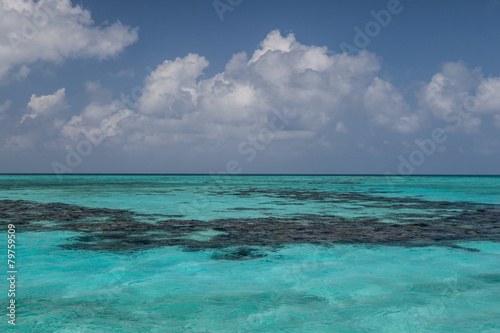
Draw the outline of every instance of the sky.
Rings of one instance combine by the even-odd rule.
[[[295,0],[177,0],[162,1],[100,0],[0,0],[0,173],[86,173],[353,174],[499,174],[500,156],[500,6],[499,0],[453,1],[398,0],[370,1],[334,0],[299,1]]]

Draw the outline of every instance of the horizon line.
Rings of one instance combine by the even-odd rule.
[[[438,173],[434,174],[412,174],[408,175],[398,174],[360,173],[304,173],[248,173],[234,174],[226,173],[222,174],[214,173],[66,173],[62,174],[52,173],[34,173],[4,172],[0,172],[0,175],[42,175],[46,176],[51,175],[60,177],[65,176],[82,176],[91,175],[98,176],[96,175],[109,176],[118,175],[143,176],[376,176],[401,177],[424,176],[475,176],[473,177],[482,176],[500,176],[500,174],[442,174]]]

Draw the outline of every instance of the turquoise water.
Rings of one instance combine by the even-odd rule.
[[[417,176],[411,177],[353,176],[235,176],[224,178],[167,175],[163,176],[66,176],[0,175],[0,218],[4,224],[16,224],[17,256],[17,324],[14,330],[22,332],[500,332],[500,177]],[[5,280],[1,285],[6,305],[8,285]],[[11,330],[4,315],[2,328]]]

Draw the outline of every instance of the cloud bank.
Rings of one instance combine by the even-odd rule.
[[[29,147],[29,138],[41,140],[44,130],[53,134],[45,137],[44,147],[63,147],[80,144],[85,139],[97,146],[104,142],[107,149],[132,155],[148,152],[198,156],[224,151],[242,155],[242,148],[256,142],[263,129],[275,128],[272,135],[275,156],[292,158],[313,152],[341,156],[345,153],[367,156],[393,156],[396,164],[398,154],[414,150],[416,141],[427,137],[438,127],[447,132],[473,137],[477,152],[491,155],[500,151],[500,144],[488,137],[500,128],[500,77],[484,77],[480,68],[470,69],[461,61],[444,63],[440,71],[414,91],[414,96],[406,96],[383,75],[380,58],[365,50],[355,55],[331,52],[327,47],[301,44],[292,33],[283,35],[276,29],[270,32],[252,54],[236,53],[228,60],[223,71],[207,78],[204,72],[211,63],[204,56],[191,53],[184,56],[166,60],[150,71],[144,81],[128,92],[113,91],[91,81],[85,83],[85,90],[90,102],[80,110],[70,108],[66,115],[59,112],[68,108],[64,86],[51,95],[40,96],[34,93],[26,106],[28,111],[21,120],[40,118],[46,119],[38,134],[23,133],[8,144]],[[104,29],[121,29],[122,33],[113,36],[121,42],[88,50],[95,57],[111,56],[134,40],[134,31],[118,24],[105,28],[97,28],[81,23],[79,28],[100,32],[104,36]],[[66,1],[58,1],[57,6],[73,11],[80,20],[90,15],[78,7],[65,7]],[[275,121],[278,114],[289,117],[286,126],[276,126]],[[415,101],[409,104],[408,97],[415,97]],[[446,151],[442,146],[435,151]],[[35,7],[46,3],[41,0]]]
[[[329,52],[326,47],[308,46],[297,42],[293,33],[283,37],[278,30],[269,33],[251,57],[244,53],[235,54],[227,63],[224,71],[208,78],[204,77],[203,72],[210,64],[202,55],[193,54],[165,61],[150,73],[142,86],[121,102],[130,108],[120,109],[118,100],[108,100],[107,104],[98,106],[91,103],[84,111],[66,124],[63,134],[72,139],[99,126],[98,122],[114,117],[118,131],[112,131],[120,136],[121,143],[128,149],[139,149],[144,145],[171,145],[209,140],[214,141],[241,140],[269,125],[276,112],[287,112],[296,116],[288,128],[275,133],[276,138],[285,139],[317,138],[333,132],[348,133],[350,125],[358,127],[360,118],[367,126],[396,133],[411,133],[420,127],[420,116],[414,113],[396,88],[377,75],[381,64],[375,55],[366,51],[353,55]]]

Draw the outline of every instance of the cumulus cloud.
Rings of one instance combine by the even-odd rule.
[[[121,134],[121,129],[119,126],[120,121],[133,115],[132,111],[124,107],[123,103],[117,100],[112,99],[112,92],[106,89],[102,88],[98,82],[86,82],[85,86],[87,94],[92,100],[82,111],[79,115],[73,117],[62,127],[61,131],[62,135],[73,140],[77,140],[85,137],[91,140],[96,144],[107,138]]]
[[[478,112],[483,113],[489,113],[500,114],[500,77],[493,77],[482,80],[481,84],[476,88],[476,96],[479,100],[478,107]]]
[[[208,67],[208,62],[205,58],[195,54],[190,54],[183,58],[177,58],[173,61],[167,60],[156,69],[147,79],[147,87],[144,92],[139,101],[139,107],[143,113],[149,114],[156,113],[161,113],[166,116],[175,117],[180,112],[184,112],[186,108],[197,103],[197,84],[196,80],[201,74],[204,68]]]
[[[234,54],[221,72],[208,76],[204,74],[209,65],[209,60],[197,53],[166,60],[160,64],[137,86],[118,99],[113,91],[104,88],[97,82],[90,81],[83,84],[90,103],[70,112],[59,112],[67,107],[65,87],[49,95],[32,95],[21,123],[31,118],[43,118],[44,121],[28,122],[18,130],[8,130],[1,139],[4,149],[15,150],[28,149],[34,145],[46,147],[63,147],[81,140],[89,140],[96,145],[106,140],[106,145],[126,151],[153,153],[159,155],[167,151],[177,157],[183,154],[199,157],[199,153],[212,154],[239,153],[247,158],[251,155],[241,153],[241,148],[250,147],[249,141],[262,136],[262,130],[272,128],[273,145],[267,151],[291,160],[302,154],[356,155],[361,150],[369,154],[399,154],[398,149],[413,151],[415,137],[425,138],[431,130],[449,125],[446,119],[460,104],[465,113],[459,123],[460,130],[481,145],[483,154],[498,152],[498,145],[487,138],[496,136],[482,130],[498,131],[500,127],[500,77],[484,77],[480,69],[471,69],[461,62],[446,63],[416,94],[416,102],[411,107],[400,90],[384,78],[377,55],[364,50],[355,55],[332,52],[325,47],[300,44],[293,34],[283,35],[278,31],[271,31],[249,56],[244,52]],[[99,31],[99,38],[104,38],[107,27],[95,27],[86,21],[91,15],[79,7],[68,7],[68,1],[55,1],[57,11],[72,10],[66,19],[88,32]],[[41,0],[35,3],[28,1],[1,10],[25,12],[49,2]],[[6,62],[8,68],[15,66],[20,79],[29,75],[29,66]],[[72,56],[100,56],[96,50],[90,55],[76,49],[61,53],[60,59]],[[0,105],[0,120],[11,105],[9,100]],[[133,35],[134,30],[122,26],[124,32]],[[124,71],[117,76],[132,76],[132,72]],[[37,133],[20,133],[26,129]],[[277,125],[276,119],[286,118]],[[6,55],[0,51],[0,60]],[[113,56],[112,51],[103,56]],[[89,43],[84,37],[82,43]]]
[[[2,113],[9,109],[12,104],[12,101],[10,100],[6,100],[4,103],[0,104],[0,113]]]
[[[103,117],[98,120],[88,118],[83,115],[73,116],[69,122],[65,124],[61,131],[63,135],[72,139],[73,140],[78,140],[82,135],[99,143],[106,138],[120,134],[122,130],[118,127],[118,123],[122,120],[132,115],[132,111],[125,109],[117,109],[115,105],[111,104],[106,107],[100,108],[101,110],[110,111],[108,116]]]
[[[389,129],[395,132],[409,133],[419,127],[419,116],[413,113],[395,87],[377,76],[380,66],[379,61],[375,55],[366,51],[351,56],[346,54],[330,52],[326,47],[310,46],[299,43],[291,33],[284,37],[278,30],[269,33],[249,60],[245,52],[236,54],[229,60],[224,71],[208,78],[203,78],[203,70],[209,66],[208,59],[196,54],[189,54],[183,58],[165,61],[148,76],[142,95],[137,102],[137,112],[141,115],[140,119],[151,122],[156,129],[155,142],[165,133],[165,141],[174,142],[189,133],[193,137],[219,139],[235,136],[244,136],[268,125],[274,114],[284,110],[297,116],[286,130],[287,134],[277,133],[276,138],[304,138],[304,132],[309,137],[322,131],[347,132],[347,127],[339,120],[353,113],[369,117],[372,126]],[[174,140],[166,138],[172,131],[181,133]],[[142,134],[134,136],[145,139]]]
[[[443,65],[441,71],[433,76],[430,82],[423,87],[419,95],[419,100],[422,107],[433,113],[436,118],[441,118],[446,114],[453,109],[456,104],[462,102],[479,83],[481,78],[481,75],[478,69],[470,71],[463,62],[450,62]]]
[[[479,132],[481,124],[486,120],[490,122],[491,120],[495,121],[500,113],[500,77],[495,77],[485,78],[483,73],[479,68],[469,69],[462,61],[445,63],[442,67],[442,70],[433,76],[431,80],[421,90],[418,95],[420,108],[425,111],[431,113],[434,117],[448,122],[452,119],[456,119],[455,126],[468,134],[475,134]]]
[[[373,122],[380,125],[386,125],[399,132],[406,133],[413,131],[418,128],[418,116],[415,114],[411,114],[410,108],[404,100],[402,96],[390,83],[379,78],[375,77],[372,83],[367,88],[364,95],[364,108],[370,115]]]
[[[26,65],[38,60],[58,62],[68,58],[87,57],[95,57],[101,59],[115,56],[127,46],[138,40],[137,30],[124,25],[119,22],[104,26],[96,26],[91,17],[91,13],[77,5],[73,6],[70,0],[27,0],[23,1],[15,0],[1,0],[0,5],[0,78],[6,75],[13,67]],[[17,77],[21,78],[29,73],[26,68],[21,67]]]
[[[38,96],[34,94],[31,95],[30,101],[27,105],[32,112],[27,114],[23,116],[20,123],[22,123],[29,118],[34,119],[41,115],[46,116],[52,115],[58,111],[65,109],[67,105],[65,101],[65,88],[61,88],[54,93],[55,94]]]
[[[258,133],[261,129],[271,127],[276,114],[285,112],[292,119],[285,126],[274,131],[273,139],[283,142],[296,142],[325,147],[356,146],[369,152],[385,149],[384,139],[393,140],[393,135],[404,135],[418,131],[426,120],[426,125],[444,126],[443,119],[456,105],[474,97],[478,100],[474,113],[461,121],[461,130],[467,134],[479,134],[487,116],[493,124],[500,126],[499,98],[500,82],[499,78],[485,78],[479,69],[470,69],[462,62],[446,63],[417,94],[418,108],[415,112],[397,88],[388,81],[381,78],[379,59],[372,53],[363,51],[356,55],[331,52],[325,47],[300,44],[291,33],[283,37],[279,31],[271,31],[249,58],[245,52],[234,54],[221,72],[207,78],[203,73],[210,63],[202,55],[192,54],[165,61],[153,70],[143,83],[143,87],[137,87],[122,101],[112,98],[113,93],[96,82],[84,83],[91,102],[59,128],[63,137],[73,140],[89,137],[112,138],[111,142],[128,150],[141,150],[145,147],[171,147],[186,144],[195,150],[209,143],[216,145],[222,142],[235,145]],[[378,148],[373,148],[376,144],[370,137],[381,138]],[[334,133],[343,135],[344,143],[333,142],[340,137]],[[428,115],[438,120],[423,119]],[[363,146],[355,145],[362,140]]]

